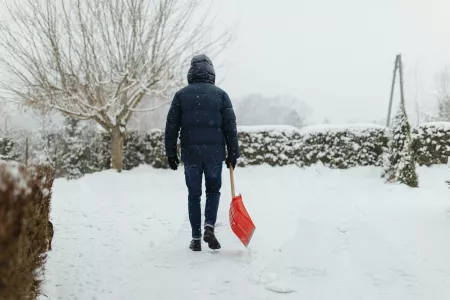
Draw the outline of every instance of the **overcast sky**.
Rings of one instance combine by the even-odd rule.
[[[435,74],[446,65],[450,65],[450,0],[444,0],[295,0],[210,0],[215,6],[212,10],[218,14],[217,28],[229,27],[236,30],[235,41],[220,57],[221,66],[217,67],[218,81],[234,100],[241,98],[249,94],[258,93],[268,96],[288,95],[296,97],[311,106],[314,111],[313,122],[321,122],[326,118],[333,123],[384,120],[386,116],[395,54],[402,53],[405,66],[405,78],[407,107],[411,121],[416,122],[415,96],[417,88],[421,111],[434,105]],[[415,82],[415,73],[420,77],[417,85]],[[398,96],[394,105],[398,106]]]
[[[223,79],[222,86],[235,98],[252,93],[275,95],[285,94],[295,96],[312,106],[317,121],[326,117],[333,122],[381,120],[386,117],[394,59],[397,53],[402,53],[405,66],[405,75],[408,111],[415,119],[415,90],[417,86],[421,106],[430,106],[433,99],[435,74],[446,64],[450,65],[450,0],[379,0],[375,1],[359,0],[216,0],[221,22],[231,25],[239,24],[235,42],[223,56],[224,65],[217,70],[219,79]],[[420,83],[415,84],[416,68]]]

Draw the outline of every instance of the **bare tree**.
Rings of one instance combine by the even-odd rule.
[[[3,104],[1,107],[0,105],[0,137],[8,135],[10,130],[10,117],[9,113],[7,109]]]
[[[437,117],[439,121],[450,121],[450,69],[446,66],[441,72],[437,74],[436,78],[437,88],[437,107],[438,113]]]
[[[420,104],[423,92],[422,83],[421,72],[418,61],[416,61],[416,65],[414,69],[414,96],[416,115],[416,119],[417,117],[416,123],[420,125],[420,119],[421,113],[420,108]]]
[[[174,91],[182,85],[186,65],[193,54],[204,51],[213,56],[219,53],[231,39],[227,31],[212,38],[208,37],[214,20],[207,9],[201,14],[202,0],[59,0],[13,0],[7,9],[10,19],[0,24],[0,46],[5,53],[0,59],[0,66],[8,73],[8,80],[3,80],[0,87],[13,99],[19,100],[33,107],[55,109],[71,117],[94,120],[111,134],[112,167],[118,170],[123,169],[123,144],[127,125],[135,112],[152,110],[169,101]],[[165,99],[155,107],[136,109],[145,96]]]

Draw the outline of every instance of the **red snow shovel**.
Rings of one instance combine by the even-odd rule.
[[[232,199],[229,212],[230,223],[232,230],[235,234],[246,247],[248,247],[256,227],[255,226],[246,209],[243,203],[242,196],[235,196],[234,177],[234,173],[233,168],[234,167],[230,166],[230,176],[232,195]]]

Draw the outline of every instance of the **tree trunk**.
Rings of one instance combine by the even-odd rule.
[[[25,141],[26,142],[25,145],[25,156],[24,161],[25,159],[25,166],[28,166],[29,154],[29,141],[28,136]]]
[[[123,168],[123,152],[124,140],[125,136],[123,132],[121,131],[120,127],[116,126],[111,129],[111,158],[112,168],[116,169],[117,171],[121,172]]]

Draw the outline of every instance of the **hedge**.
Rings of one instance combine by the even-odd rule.
[[[240,144],[241,158],[238,164],[240,166],[267,164],[274,166],[282,166],[292,164],[296,164],[300,166],[308,166],[320,162],[332,168],[346,168],[357,165],[381,165],[381,155],[387,143],[388,136],[384,127],[368,124],[360,125],[346,128],[336,127],[332,128],[310,127],[300,130],[294,127],[288,126],[239,127],[238,134]],[[128,132],[124,147],[124,169],[131,169],[141,164],[147,164],[157,168],[167,168],[164,146],[164,133],[161,129],[148,132]],[[108,168],[110,163],[109,138],[107,134],[102,134],[101,140],[98,144],[103,146],[96,150],[97,157],[102,157],[96,161],[102,161],[103,168]]]
[[[19,156],[15,150],[15,144],[11,138],[3,137],[4,138],[0,138],[0,160],[8,161],[12,160],[16,160],[20,157]]]
[[[355,166],[382,166],[382,154],[387,150],[387,143],[390,137],[390,130],[386,127],[373,124],[346,124],[342,126],[322,125],[305,127],[301,129],[288,126],[246,126],[238,128],[242,158],[238,162],[238,166],[243,167],[250,165],[268,164],[274,166],[282,166],[292,164],[302,167],[307,166],[320,162],[332,168],[349,168]],[[37,163],[46,163],[55,168],[57,177],[77,178],[87,173],[102,171],[111,167],[110,144],[110,136],[104,132],[90,132],[82,129],[81,136],[74,136],[66,137],[62,134],[53,135],[43,143],[48,148],[36,147],[37,142],[32,143],[30,153],[40,153],[40,159],[31,161]],[[450,153],[450,123],[427,123],[412,128],[413,148],[417,161],[420,165],[445,164]],[[158,168],[168,168],[164,151],[164,133],[161,129],[147,132],[128,131],[124,145],[124,169],[129,170],[141,164],[146,164]]]
[[[424,165],[429,166],[435,164],[446,164],[448,159],[450,156],[450,122],[429,122],[431,123],[426,123],[412,129],[412,147],[415,155],[416,161],[419,165]]]
[[[131,131],[127,132],[126,138],[124,144],[124,169],[129,170],[142,164],[150,165],[156,168],[168,168],[168,166],[165,155],[164,142],[164,132],[161,130],[154,130],[149,132],[143,132]],[[111,138],[107,133],[101,133],[91,147],[91,152],[88,159],[90,162],[91,170],[97,171],[111,168],[111,150],[110,152]]]
[[[241,157],[238,161],[238,166],[242,167],[249,165],[259,165],[265,163],[274,166],[281,166],[291,164],[295,164],[297,160],[295,155],[302,138],[298,129],[294,127],[287,126],[255,127],[247,126],[238,128],[238,136],[239,140]]]
[[[239,137],[242,157],[239,162],[239,166],[256,165],[266,163],[273,166],[282,166],[292,164],[300,166],[308,166],[320,162],[332,168],[347,168],[357,165],[381,165],[381,155],[388,139],[387,131],[384,127],[373,125],[360,124],[346,127],[312,126],[301,129],[286,126],[244,127],[239,128]]]
[[[382,155],[386,149],[389,136],[389,130],[385,127],[372,124],[350,124],[343,126],[335,126],[325,125],[306,127],[300,131],[303,138],[302,142],[298,148],[298,153],[295,153],[300,165],[307,166],[320,162],[329,167],[343,169],[353,167],[358,165],[363,166],[373,165],[378,166],[382,166]]]
[[[47,242],[49,238],[49,218],[51,193],[54,177],[54,173],[51,168],[43,166],[33,166],[28,168],[17,163],[0,162],[0,296],[1,300],[30,300],[37,299],[41,291],[41,284],[44,273],[44,268],[48,246]]]

